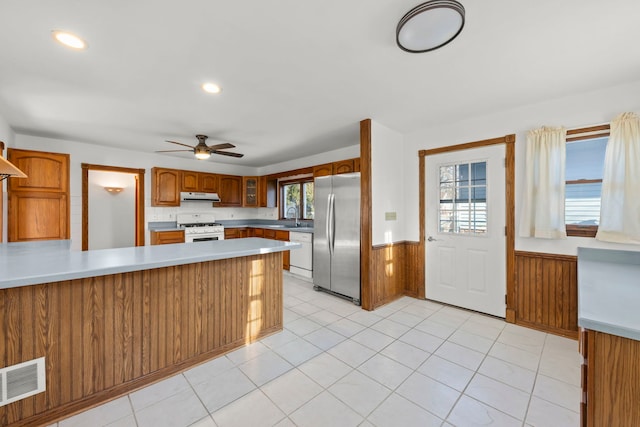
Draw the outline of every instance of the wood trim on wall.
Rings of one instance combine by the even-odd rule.
[[[516,304],[516,287],[515,264],[515,134],[505,136],[506,151],[505,168],[505,191],[506,203],[505,207],[506,211],[505,215],[506,227],[506,279],[507,303],[505,320],[510,323],[515,323],[516,314],[515,310]]]
[[[145,246],[145,240],[144,189],[144,179],[145,169],[139,169],[100,165],[81,163],[82,171],[82,251],[88,250],[89,234],[89,199],[88,195],[89,179],[89,170],[122,173],[135,174],[136,186],[135,192],[136,196],[135,215],[135,246]]]
[[[515,133],[501,137],[419,151],[420,160],[419,165],[419,207],[420,247],[421,258],[414,268],[425,269],[425,250],[426,226],[425,222],[426,200],[424,195],[425,187],[425,157],[431,155],[489,146],[499,144],[505,144],[506,151],[505,166],[505,177],[506,241],[506,279],[507,295],[506,320],[511,323],[515,322],[515,267],[515,160]],[[426,295],[426,276],[421,290],[422,295]]]
[[[515,251],[515,257],[516,283],[514,312],[516,316],[515,323],[532,328],[576,339],[578,338],[577,309],[578,302],[577,291],[577,256],[519,251]]]
[[[360,244],[361,252],[360,260],[361,300],[361,305],[364,310],[374,310],[374,291],[372,283],[371,260],[373,252],[372,245],[372,210],[371,169],[371,119],[365,119],[360,122],[361,192],[360,223],[360,230],[361,240]]]

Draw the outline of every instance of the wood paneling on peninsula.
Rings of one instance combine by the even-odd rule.
[[[573,256],[528,252],[516,251],[515,256],[516,282],[516,323],[533,328],[578,339],[577,313],[577,257]]]
[[[581,347],[585,362],[582,373],[583,399],[581,411],[582,427],[614,426],[619,427],[635,427],[640,425],[640,365],[639,361],[640,351],[640,341],[630,339],[591,330],[586,330],[581,333]]]
[[[127,393],[282,329],[282,252],[177,266],[0,290],[0,366],[9,366],[44,356],[46,360],[47,391],[0,408],[0,426],[43,425]]]

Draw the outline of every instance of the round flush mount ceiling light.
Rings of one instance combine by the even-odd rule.
[[[71,33],[65,31],[57,30],[52,30],[52,37],[58,42],[62,44],[67,47],[78,50],[84,50],[87,46],[85,41],[79,37]]]
[[[439,48],[447,44],[457,37],[463,29],[465,21],[465,10],[461,3],[454,0],[433,0],[420,4],[412,9],[399,21],[396,31],[396,40],[399,47],[407,52],[418,53],[431,51]]]
[[[202,88],[205,92],[213,94],[217,94],[221,92],[222,90],[220,86],[216,84],[212,83],[203,83]]]

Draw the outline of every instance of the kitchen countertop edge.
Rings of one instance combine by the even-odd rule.
[[[71,251],[64,247],[44,251],[36,247],[31,251],[22,246],[18,253],[13,253],[10,244],[0,245],[2,256],[0,260],[0,289],[6,289],[99,276],[211,261],[286,251],[302,247],[300,243],[288,242],[259,238],[245,238],[228,240],[121,248],[86,251]]]

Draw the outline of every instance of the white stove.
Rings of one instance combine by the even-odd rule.
[[[180,228],[185,230],[185,243],[216,240],[224,240],[224,227],[221,223],[216,223],[213,214],[177,214],[177,226]]]

